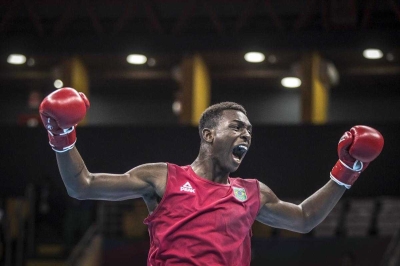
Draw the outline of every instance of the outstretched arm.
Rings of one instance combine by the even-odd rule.
[[[89,172],[84,162],[75,146],[76,138],[76,125],[85,117],[86,112],[90,105],[89,101],[83,93],[79,93],[75,90],[71,88],[63,88],[53,92],[44,99],[41,104],[39,110],[42,121],[48,132],[49,142],[52,148],[56,153],[59,170],[65,185],[70,196],[81,199],[121,200],[140,197],[155,198],[155,196],[162,196],[165,186],[167,171],[167,165],[163,163],[141,165],[123,174],[114,174],[98,173],[96,174]]]
[[[348,131],[339,139],[338,150],[339,159],[333,168],[330,174],[331,180],[324,186],[300,204],[297,205],[279,200],[270,188],[260,182],[260,191],[261,207],[258,215],[257,220],[271,226],[304,233],[311,231],[316,226],[323,221],[339,200],[347,188],[348,189],[352,186],[359,176],[375,158],[379,155],[383,148],[384,141],[382,135],[375,129],[365,126],[355,126]]]
[[[280,228],[302,233],[306,233],[310,231],[322,221],[324,220],[345,192],[345,187],[340,186],[331,180],[328,183],[308,198],[298,205],[291,203],[282,201],[273,193],[271,189],[264,184],[260,182],[260,197],[263,204],[257,217],[257,220],[273,227]]]
[[[73,148],[67,152],[61,153],[56,153],[59,170],[64,183],[70,196],[79,199],[88,199],[109,200],[113,201],[131,199],[141,197],[148,195],[150,196],[155,193],[160,196],[162,196],[165,185],[167,173],[167,165],[163,163],[146,164],[138,166],[123,174],[91,173],[85,165],[77,149]]]

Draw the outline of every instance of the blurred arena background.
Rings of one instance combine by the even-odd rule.
[[[337,160],[336,143],[344,131],[357,124],[364,124],[377,128],[385,138],[384,151],[346,194],[326,220],[310,233],[302,235],[255,224],[253,228],[253,265],[400,265],[400,185],[398,170],[400,122],[400,2],[396,0],[304,0],[298,1],[278,0],[153,0],[149,1],[109,0],[31,0],[0,0],[0,128],[1,132],[0,241],[0,262],[5,266],[80,265],[146,265],[148,242],[147,230],[142,222],[148,211],[140,199],[120,202],[78,201],[68,197],[58,172],[54,153],[48,145],[45,131],[38,117],[38,105],[47,94],[65,85],[87,93],[92,105],[85,121],[79,125],[77,146],[92,172],[125,172],[139,163],[162,161],[188,165],[197,156],[199,140],[195,122],[206,105],[222,101],[235,101],[244,105],[254,126],[254,139],[249,155],[234,176],[258,178],[272,188],[281,199],[299,203],[329,180],[329,170]],[[288,77],[297,78],[298,84],[286,85],[282,80]],[[248,52],[257,52],[256,57],[248,57]]]

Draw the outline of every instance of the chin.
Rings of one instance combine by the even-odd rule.
[[[237,167],[233,169],[229,172],[232,173],[233,173],[237,171],[239,167]]]
[[[240,162],[239,164],[235,162],[231,167],[230,166],[229,172],[232,172],[230,173],[237,171],[240,165]]]

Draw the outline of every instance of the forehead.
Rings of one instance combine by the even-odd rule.
[[[248,118],[243,112],[235,110],[225,110],[222,112],[221,123],[222,121],[227,122],[238,121],[242,122],[247,125],[250,125],[250,122]]]

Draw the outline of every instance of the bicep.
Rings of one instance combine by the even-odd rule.
[[[260,191],[261,207],[259,211],[258,215],[256,219],[260,222],[273,227],[285,229],[300,232],[303,227],[304,222],[303,215],[302,206],[280,200],[271,189],[264,184],[260,182]]]
[[[84,197],[87,199],[114,200],[121,200],[137,198],[141,197],[146,194],[150,194],[156,192],[161,184],[166,180],[167,171],[167,167],[165,163],[157,163],[153,164],[145,164],[136,167],[123,174],[90,173],[87,181],[87,185],[84,191]]]

